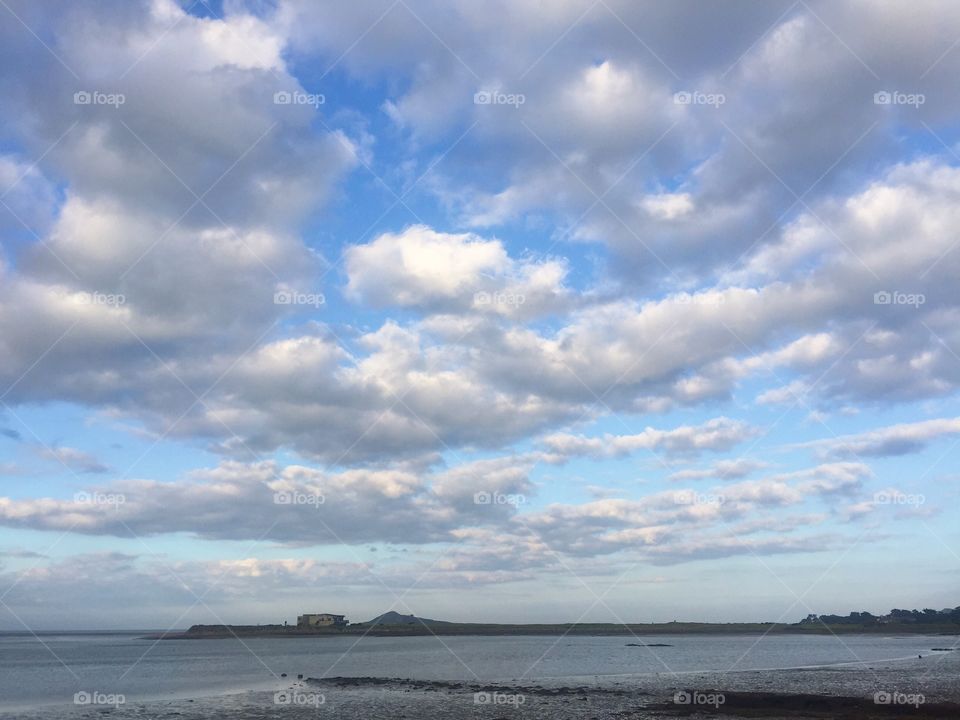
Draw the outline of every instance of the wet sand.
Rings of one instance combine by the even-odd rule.
[[[352,677],[296,680],[279,685],[276,692],[252,691],[227,696],[144,703],[131,702],[116,708],[76,707],[15,714],[21,720],[57,718],[137,720],[302,720],[324,718],[371,720],[377,719],[500,720],[507,718],[536,718],[564,720],[650,720],[672,718],[781,718],[785,720],[880,720],[911,717],[933,720],[960,719],[960,703],[926,701],[918,705],[876,704],[874,697],[861,697],[681,687],[646,690],[632,682],[610,687],[593,684],[561,684],[557,685],[469,683]]]
[[[529,718],[551,720],[663,720],[667,718],[724,718],[802,720],[882,720],[889,718],[960,719],[960,653],[946,652],[929,657],[909,659],[891,665],[827,666],[771,670],[545,678],[503,681],[447,681],[368,677],[310,678],[308,668],[293,668],[293,673],[268,685],[227,695],[139,702],[132,699],[117,707],[62,706],[0,714],[2,720],[104,720],[315,720],[327,717],[339,720],[436,720]],[[302,669],[304,679],[296,679]]]

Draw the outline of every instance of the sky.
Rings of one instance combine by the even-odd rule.
[[[808,614],[957,606],[960,586],[960,293],[960,92],[960,5],[946,0],[887,1],[373,0],[351,3],[298,0],[78,0],[68,3],[2,0],[0,18],[0,629],[184,628],[194,623],[291,623],[302,612],[335,612],[359,622],[391,609],[439,619],[484,622],[796,621]]]

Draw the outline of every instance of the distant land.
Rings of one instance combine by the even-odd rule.
[[[960,635],[960,607],[941,610],[895,610],[881,617],[865,612],[853,612],[846,616],[811,614],[798,623],[757,622],[753,623],[716,623],[694,622],[640,623],[619,624],[613,623],[521,624],[465,623],[434,620],[390,611],[365,622],[331,626],[309,626],[281,624],[247,625],[194,625],[185,632],[165,632],[147,636],[151,639],[205,639],[239,637],[327,637],[337,635],[404,636],[447,635],[585,635],[603,636],[626,635],[724,634],[881,634]]]
[[[425,618],[421,618],[411,614],[405,615],[392,611],[387,612],[365,623],[356,624],[348,627],[368,627],[378,625],[412,625],[419,626],[423,624],[432,625],[450,625],[455,624],[445,621],[441,621]]]

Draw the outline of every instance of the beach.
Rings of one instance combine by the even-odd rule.
[[[295,682],[277,691],[252,691],[194,699],[125,704],[114,708],[94,707],[19,712],[2,717],[44,720],[54,717],[171,720],[276,720],[282,718],[301,720],[323,717],[355,719],[382,718],[492,719],[514,717],[568,720],[587,718],[625,720],[717,716],[732,718],[767,718],[877,720],[884,718],[919,717],[935,720],[952,720],[960,716],[960,703],[923,701],[917,704],[878,704],[873,697],[861,697],[745,691],[705,690],[676,690],[672,694],[633,688],[612,689],[590,685],[556,686],[442,683],[372,678],[338,678],[330,680]],[[708,702],[697,704],[696,697]]]
[[[938,636],[826,638],[744,637],[705,638],[684,636],[669,640],[609,638],[447,638],[368,638],[351,647],[344,639],[251,639],[252,648],[235,641],[172,641],[153,645],[138,637],[105,636],[97,638],[44,638],[47,644],[75,660],[82,682],[70,684],[34,640],[19,640],[6,654],[0,642],[3,669],[12,669],[13,655],[34,659],[35,668],[21,671],[21,682],[36,682],[36,688],[15,707],[7,706],[0,718],[35,720],[103,718],[165,720],[366,718],[587,718],[610,719],[690,717],[771,718],[960,718],[960,652],[949,650],[957,639]],[[754,667],[778,658],[801,660],[796,664]],[[77,704],[66,691],[86,693],[87,704]],[[863,661],[843,659],[851,653],[870,658]],[[147,653],[130,671],[129,661]],[[746,662],[731,668],[746,653]],[[4,697],[14,690],[5,684]]]

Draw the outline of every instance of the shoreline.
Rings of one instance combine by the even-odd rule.
[[[348,636],[398,637],[437,636],[464,636],[471,637],[494,636],[649,636],[692,635],[735,636],[780,635],[815,636],[842,635],[960,637],[960,628],[953,626],[920,627],[908,624],[887,624],[879,626],[862,626],[842,625],[820,626],[768,623],[669,623],[620,625],[612,624],[542,624],[520,625],[438,623],[427,623],[419,625],[386,625],[372,626],[362,625],[333,629],[305,629],[296,627],[266,625],[262,626],[219,625],[195,626],[185,631],[154,633],[140,636],[144,639],[155,640],[255,638],[322,638]]]
[[[260,639],[241,649],[236,638],[199,646],[185,644],[169,648],[161,662],[130,683],[113,685],[93,671],[80,686],[37,687],[36,699],[62,698],[62,702],[33,705],[23,701],[0,710],[1,720],[90,720],[106,708],[69,703],[76,689],[125,694],[119,706],[108,709],[113,720],[276,720],[317,720],[322,716],[347,720],[365,720],[371,717],[414,717],[429,720],[505,720],[508,716],[537,720],[658,720],[714,717],[735,720],[880,720],[905,716],[938,720],[960,717],[960,651],[936,652],[950,649],[956,640],[914,633],[892,638],[874,634],[848,635],[850,650],[831,637],[775,636],[772,652],[741,663],[741,652],[759,636],[705,634],[671,638],[644,637],[572,638],[532,677],[531,671],[543,648],[553,648],[555,638],[450,640],[452,651],[469,650],[463,670],[442,660],[446,655],[431,637],[401,642],[374,640],[361,649],[370,660],[341,665],[338,655],[358,640],[356,636],[330,642],[289,644]],[[182,675],[181,681],[153,686],[152,675],[169,661],[201,661],[197,671]],[[137,646],[116,666],[124,670],[143,652]],[[576,660],[612,655],[616,662],[580,663]],[[648,648],[664,646],[660,663],[652,662]],[[256,655],[266,651],[260,672],[244,650]],[[736,649],[713,663],[714,650]],[[221,648],[227,647],[228,664],[220,665]],[[501,664],[499,658],[518,660]],[[855,650],[862,645],[870,654]]]
[[[254,688],[187,699],[135,700],[109,711],[114,718],[151,718],[194,720],[228,717],[262,720],[278,717],[278,709],[290,720],[315,720],[319,711],[351,720],[370,717],[371,709],[395,717],[498,720],[508,716],[556,720],[578,720],[586,716],[602,720],[665,720],[672,718],[715,716],[746,720],[777,718],[781,720],[886,720],[909,717],[930,720],[951,720],[960,717],[960,703],[950,701],[922,702],[912,705],[879,701],[871,695],[732,689],[721,686],[685,687],[605,687],[582,683],[554,686],[525,683],[446,681],[340,676],[291,682],[268,690]],[[53,706],[0,710],[0,717],[21,720],[88,717],[84,709]],[[280,694],[287,700],[278,703]]]

